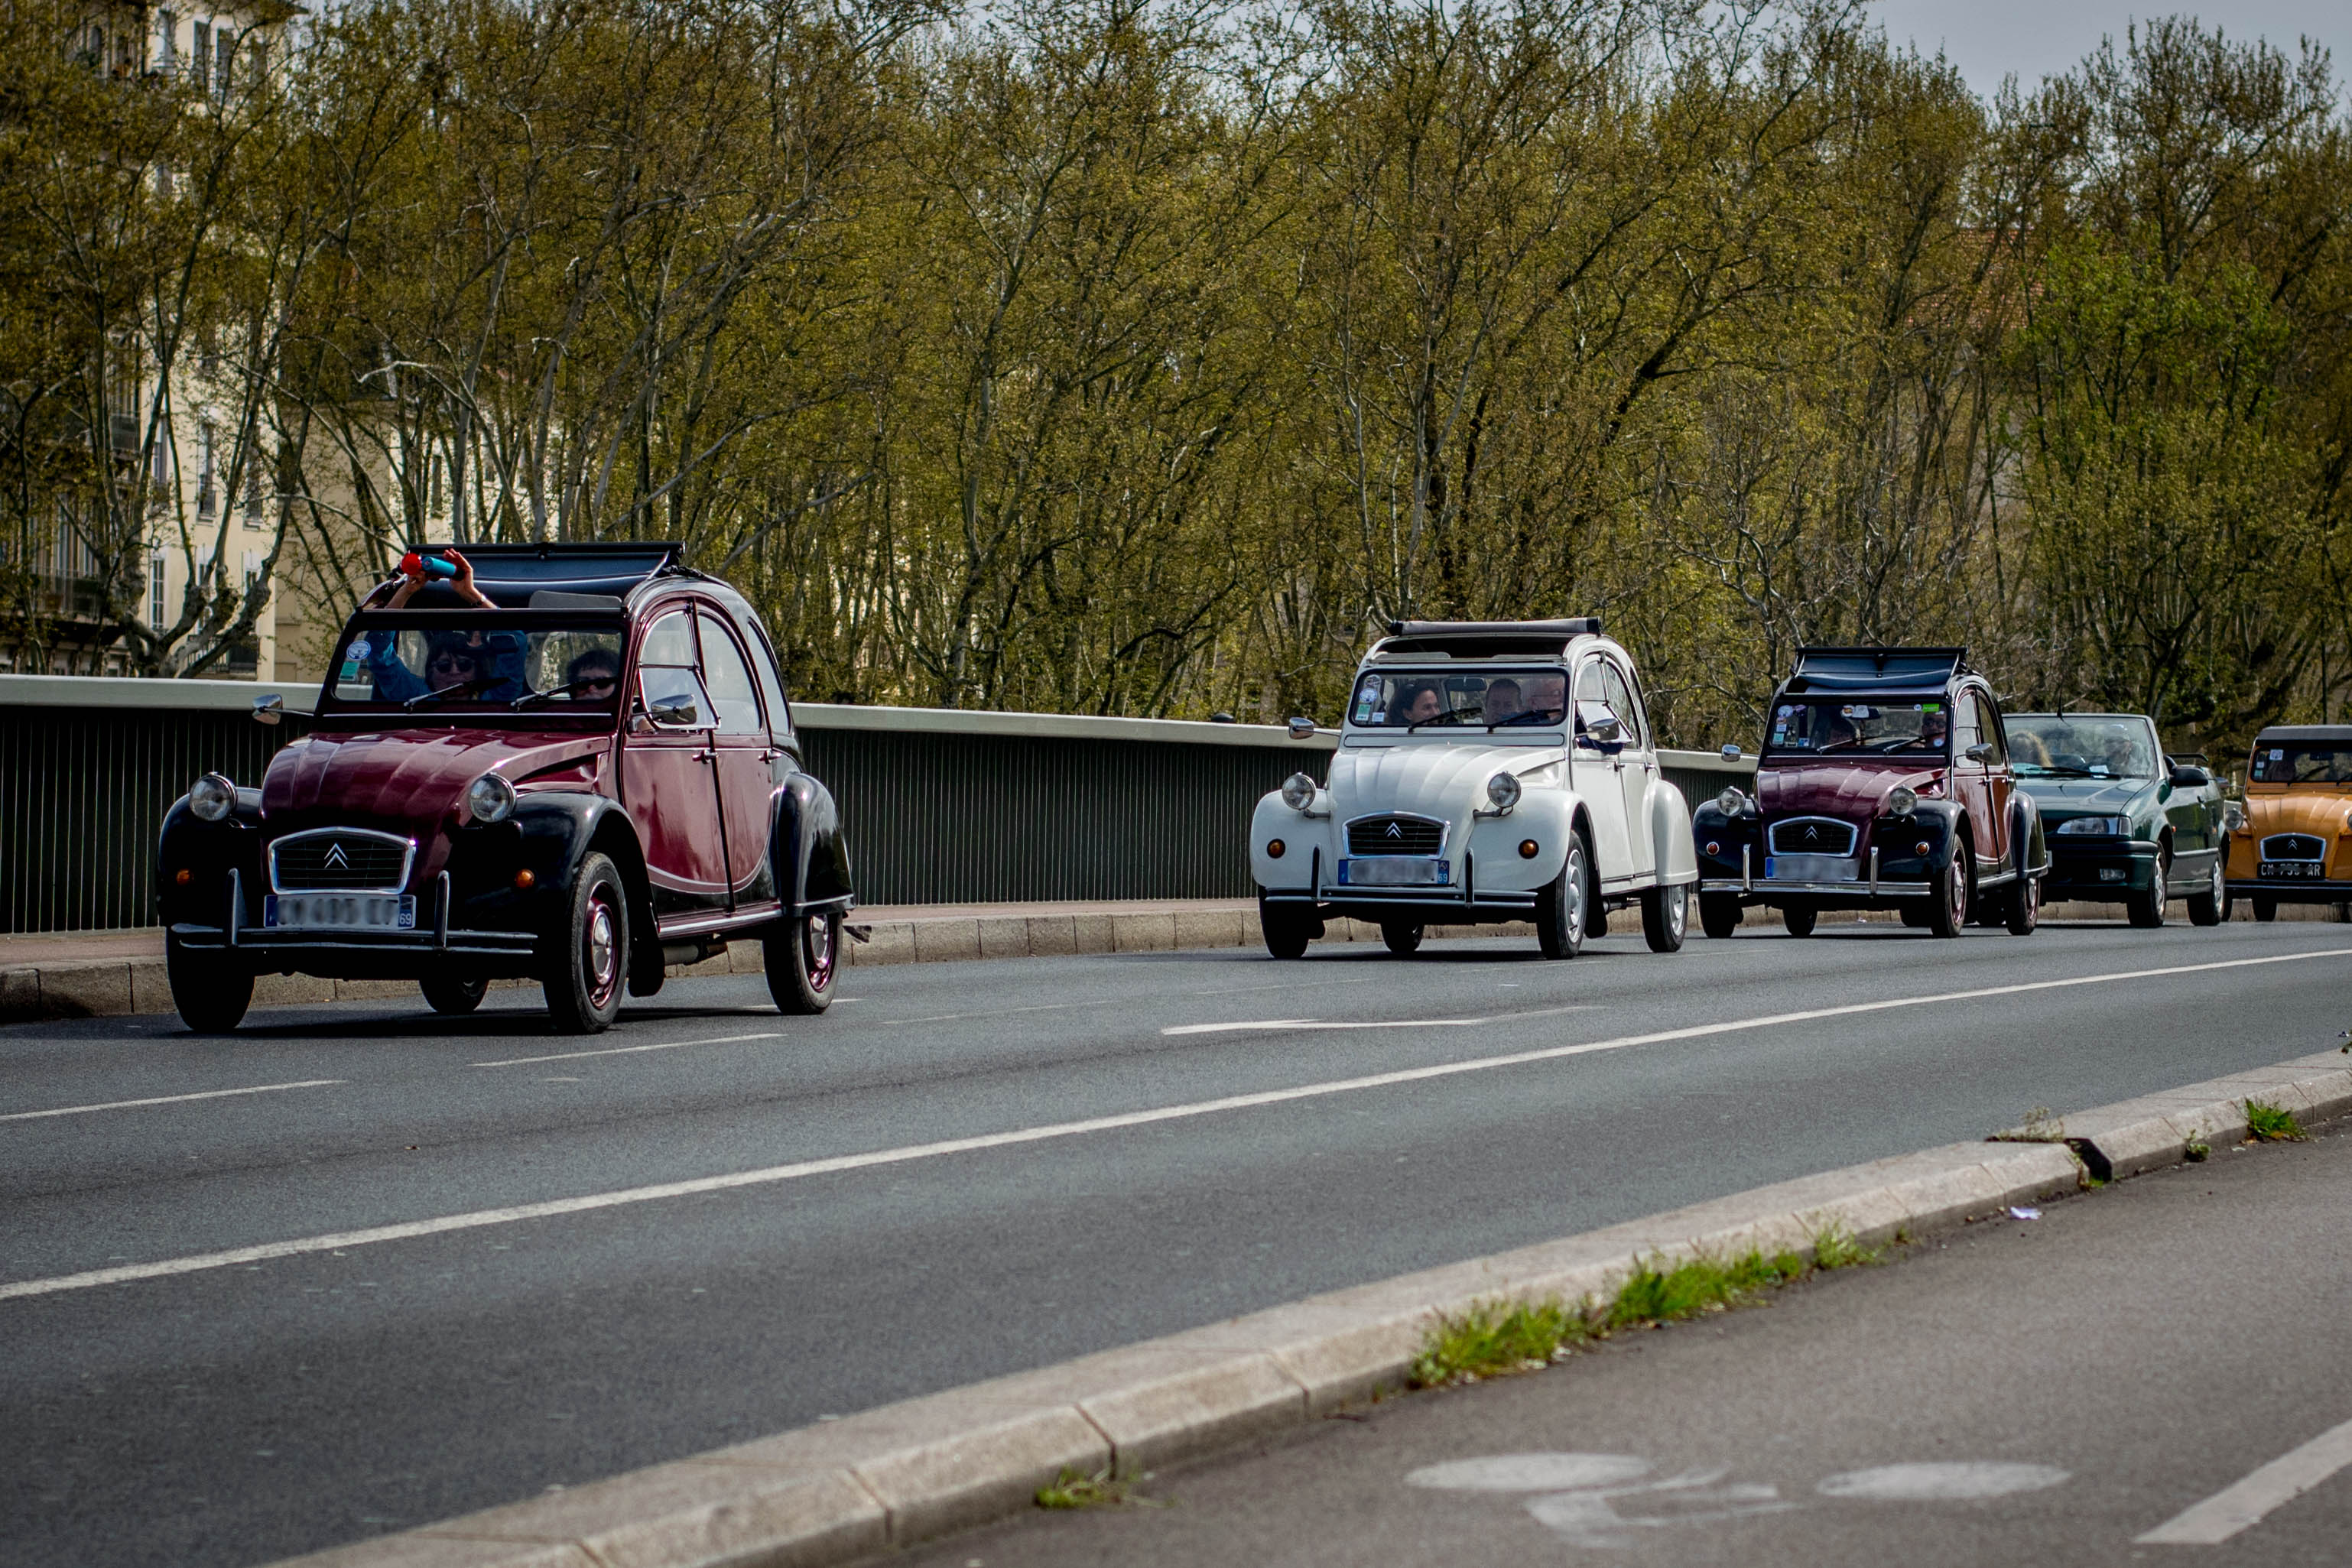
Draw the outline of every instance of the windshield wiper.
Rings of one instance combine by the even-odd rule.
[[[560,696],[567,697],[590,685],[604,683],[587,679],[572,682],[561,686],[526,693],[515,698],[509,706],[511,710],[518,710],[541,703],[551,701]]]
[[[474,695],[497,683],[493,680],[478,677],[473,681],[444,688],[427,690],[402,703],[403,711],[412,711],[421,706],[462,696]]]
[[[1450,710],[1445,713],[1433,716],[1428,719],[1415,722],[1405,727],[1405,733],[1410,733],[1426,725],[1437,724],[1443,722],[1457,722],[1467,715],[1471,710]]]

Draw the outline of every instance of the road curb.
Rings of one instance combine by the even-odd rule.
[[[1621,1225],[1317,1297],[1152,1341],[863,1413],[395,1535],[289,1561],[308,1568],[733,1568],[841,1564],[1021,1511],[1064,1471],[1140,1470],[1276,1432],[1402,1384],[1435,1320],[1494,1300],[1603,1300],[1638,1266],[1695,1256],[1810,1250],[1827,1231],[1869,1243],[1921,1236],[2080,1186],[2083,1167],[2065,1145],[2045,1142],[1955,1144],[1785,1182]]]
[[[2062,1142],[2080,1156],[2089,1176],[2105,1182],[2184,1162],[2193,1144],[2210,1147],[2242,1141],[2249,1136],[2247,1105],[2249,1099],[2289,1111],[2301,1121],[2315,1122],[2352,1113],[2352,1061],[2333,1051],[2015,1129],[1997,1136],[2002,1140]]]

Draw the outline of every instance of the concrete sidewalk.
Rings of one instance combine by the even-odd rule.
[[[2343,1563],[2352,1524],[2352,1322],[2340,1309],[2352,1286],[2342,1218],[2352,1199],[2352,1131],[2320,1130],[2308,1144],[2222,1144],[2198,1163],[2010,1214],[1772,1294],[1759,1308],[1617,1336],[1542,1372],[1343,1410],[1207,1462],[1134,1479],[1128,1503],[1059,1514],[1034,1509],[899,1558],[911,1568],[1266,1565],[1628,1563],[1670,1568],[1768,1563],[1969,1568],[1987,1563]]]

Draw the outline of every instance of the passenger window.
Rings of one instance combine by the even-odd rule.
[[[639,664],[691,668],[696,663],[692,627],[688,615],[683,609],[664,614],[647,632],[640,647]]]
[[[712,705],[693,670],[677,666],[645,665],[640,669],[640,687],[648,716],[669,709],[675,716],[670,721],[656,720],[664,729],[696,730],[709,728],[712,723]],[[677,708],[681,703],[692,710],[690,717]]]
[[[1979,731],[1982,740],[1992,747],[1992,755],[1988,761],[1996,764],[2006,763],[2008,757],[2001,723],[1997,711],[1980,692],[1974,696]]]
[[[752,667],[767,706],[771,731],[779,737],[789,735],[792,729],[789,706],[776,666],[772,652],[757,623],[745,619],[738,622],[751,653]]]
[[[719,732],[733,735],[760,735],[764,733],[759,701],[749,667],[725,624],[707,611],[698,616],[706,687],[709,693]]]
[[[1612,663],[1605,667],[1610,706],[1616,712],[1624,728],[1627,744],[1635,750],[1646,749],[1646,735],[1639,703],[1635,698],[1625,673]]]

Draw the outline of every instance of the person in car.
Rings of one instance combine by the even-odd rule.
[[[1485,691],[1483,707],[1485,722],[1490,726],[1507,725],[1523,721],[1527,714],[1520,684],[1508,676],[1490,681]]]
[[[1401,722],[1407,726],[1423,723],[1444,716],[1446,710],[1442,695],[1434,685],[1427,683],[1412,683],[1399,692],[1402,702]]]
[[[524,675],[525,640],[521,633],[503,631],[479,632],[438,631],[428,635],[423,675],[409,669],[399,654],[396,633],[370,639],[368,656],[376,700],[406,703],[432,693],[469,691],[482,701],[511,700],[529,690]],[[420,562],[416,568],[374,591],[369,603],[389,610],[402,610],[429,580]],[[470,563],[454,548],[446,553],[457,570],[449,583],[457,597],[477,608],[494,611],[499,607],[476,585]]]
[[[595,702],[609,700],[617,689],[619,664],[617,653],[606,648],[591,648],[572,659],[566,668],[565,689],[572,700]]]

